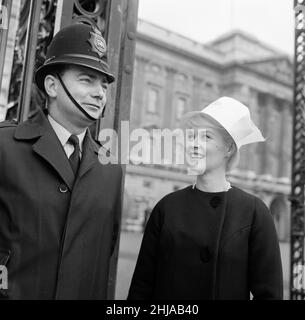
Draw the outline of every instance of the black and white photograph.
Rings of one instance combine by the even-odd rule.
[[[180,319],[200,316],[202,301],[305,300],[305,0],[0,0],[0,300],[105,300],[100,316],[135,318],[175,316]]]

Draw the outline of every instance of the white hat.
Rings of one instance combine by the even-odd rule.
[[[207,115],[215,120],[229,133],[236,145],[237,149],[234,155],[232,156],[228,165],[228,170],[233,169],[238,164],[239,158],[239,150],[241,146],[252,143],[265,141],[265,139],[260,131],[252,121],[248,107],[233,98],[227,97],[221,97],[200,111],[189,112],[184,117],[184,121],[197,115],[203,116]]]

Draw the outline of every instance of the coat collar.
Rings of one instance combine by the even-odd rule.
[[[28,120],[17,126],[14,136],[16,140],[27,140],[38,139],[32,144],[33,151],[45,160],[57,171],[72,192],[75,179],[71,166],[63,148],[53,129],[42,110],[38,109],[35,113],[30,116]],[[88,129],[84,140],[83,151],[83,155],[78,175],[80,179],[98,160],[97,155],[99,150],[97,145],[93,140]]]

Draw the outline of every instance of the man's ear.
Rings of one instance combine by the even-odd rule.
[[[57,80],[55,76],[51,75],[47,75],[44,80],[44,84],[45,90],[48,96],[52,98],[56,98],[57,96],[58,81]]]

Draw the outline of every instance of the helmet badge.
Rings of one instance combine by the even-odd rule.
[[[93,32],[90,32],[90,37],[88,40],[88,41],[91,45],[92,49],[92,52],[94,52],[98,54],[101,59],[105,54],[106,52],[106,43],[101,33],[97,28],[93,27]]]

